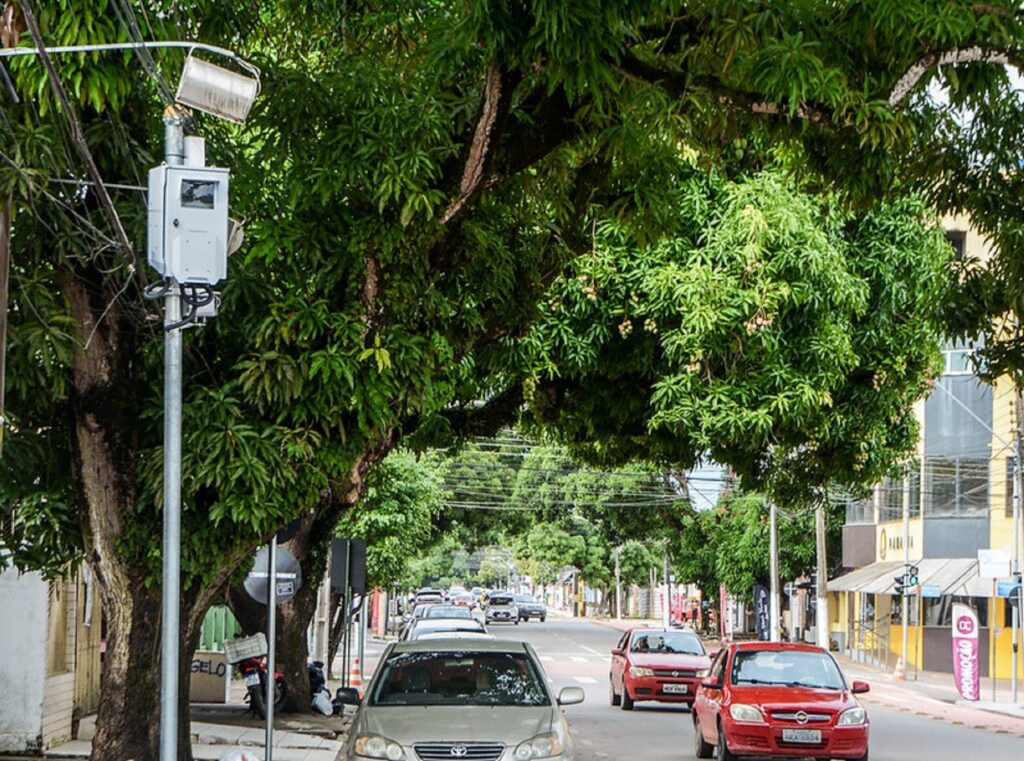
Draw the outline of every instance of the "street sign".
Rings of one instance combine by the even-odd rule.
[[[999,581],[997,584],[997,597],[1006,598],[1010,598],[1019,594],[1020,583],[1012,581]]]
[[[276,602],[280,605],[293,597],[301,586],[302,578],[300,565],[293,555],[285,549],[278,548],[276,554],[277,582]],[[264,605],[268,604],[269,549],[263,546],[256,554],[252,568],[244,581],[244,588],[254,600]]]
[[[923,598],[942,598],[942,589],[941,585],[934,585],[926,584],[924,585],[920,585],[920,596]]]
[[[996,579],[1009,577],[1011,573],[1011,558],[1009,550],[1003,549],[978,549],[979,578]]]

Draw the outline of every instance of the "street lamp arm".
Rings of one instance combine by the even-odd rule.
[[[182,48],[197,49],[215,53],[233,60],[251,71],[259,73],[257,67],[240,58],[234,51],[204,43],[189,41],[136,41],[117,43],[103,43],[69,46],[55,46],[46,48],[46,52],[51,54],[60,53],[73,53],[145,49],[170,48]],[[38,55],[42,52],[36,47],[24,47],[6,48],[0,49],[0,57],[10,57],[30,55]]]

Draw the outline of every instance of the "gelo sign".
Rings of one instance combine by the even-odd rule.
[[[965,700],[976,701],[980,700],[980,674],[978,628],[978,620],[974,611],[966,605],[955,603],[952,612],[952,634],[954,677],[957,689]]]

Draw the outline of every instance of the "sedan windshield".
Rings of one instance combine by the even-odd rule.
[[[634,634],[630,650],[635,653],[678,654],[704,655],[705,651],[699,637],[691,632],[680,631],[676,632],[646,632]]]
[[[369,701],[372,706],[414,705],[546,706],[550,704],[539,670],[526,654],[484,651],[468,652],[411,652],[394,654],[383,664],[381,676],[376,683]]]
[[[757,650],[751,651],[738,651],[734,656],[730,681],[735,685],[775,685],[840,690],[845,688],[844,680],[832,657],[822,652]]]
[[[472,613],[467,608],[460,606],[437,605],[430,608],[425,612],[423,617],[428,619],[439,618],[447,618],[472,619]]]

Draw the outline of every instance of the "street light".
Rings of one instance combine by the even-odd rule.
[[[163,585],[161,631],[161,700],[160,761],[177,761],[178,690],[180,595],[182,329],[201,317],[215,314],[216,296],[211,289],[226,273],[225,259],[232,234],[227,217],[227,169],[205,168],[205,152],[201,138],[184,138],[185,110],[173,103],[165,111],[165,163],[150,172],[149,205],[149,261],[164,277],[156,290],[147,290],[148,298],[165,298],[165,312]],[[40,48],[22,47],[0,49],[0,58],[134,49],[183,48],[205,50],[235,61],[253,76],[247,77],[197,59],[190,53],[179,83],[179,100],[199,109],[240,124],[245,119],[259,90],[259,70],[229,50],[210,45],[183,41],[143,41]],[[182,298],[186,287],[191,289],[189,318],[182,320]],[[206,289],[208,296],[196,297],[196,288]],[[268,713],[272,710],[273,700],[268,700]],[[270,674],[274,674],[274,663],[269,663]],[[175,169],[189,163],[188,170]],[[175,228],[170,236],[167,227]]]

